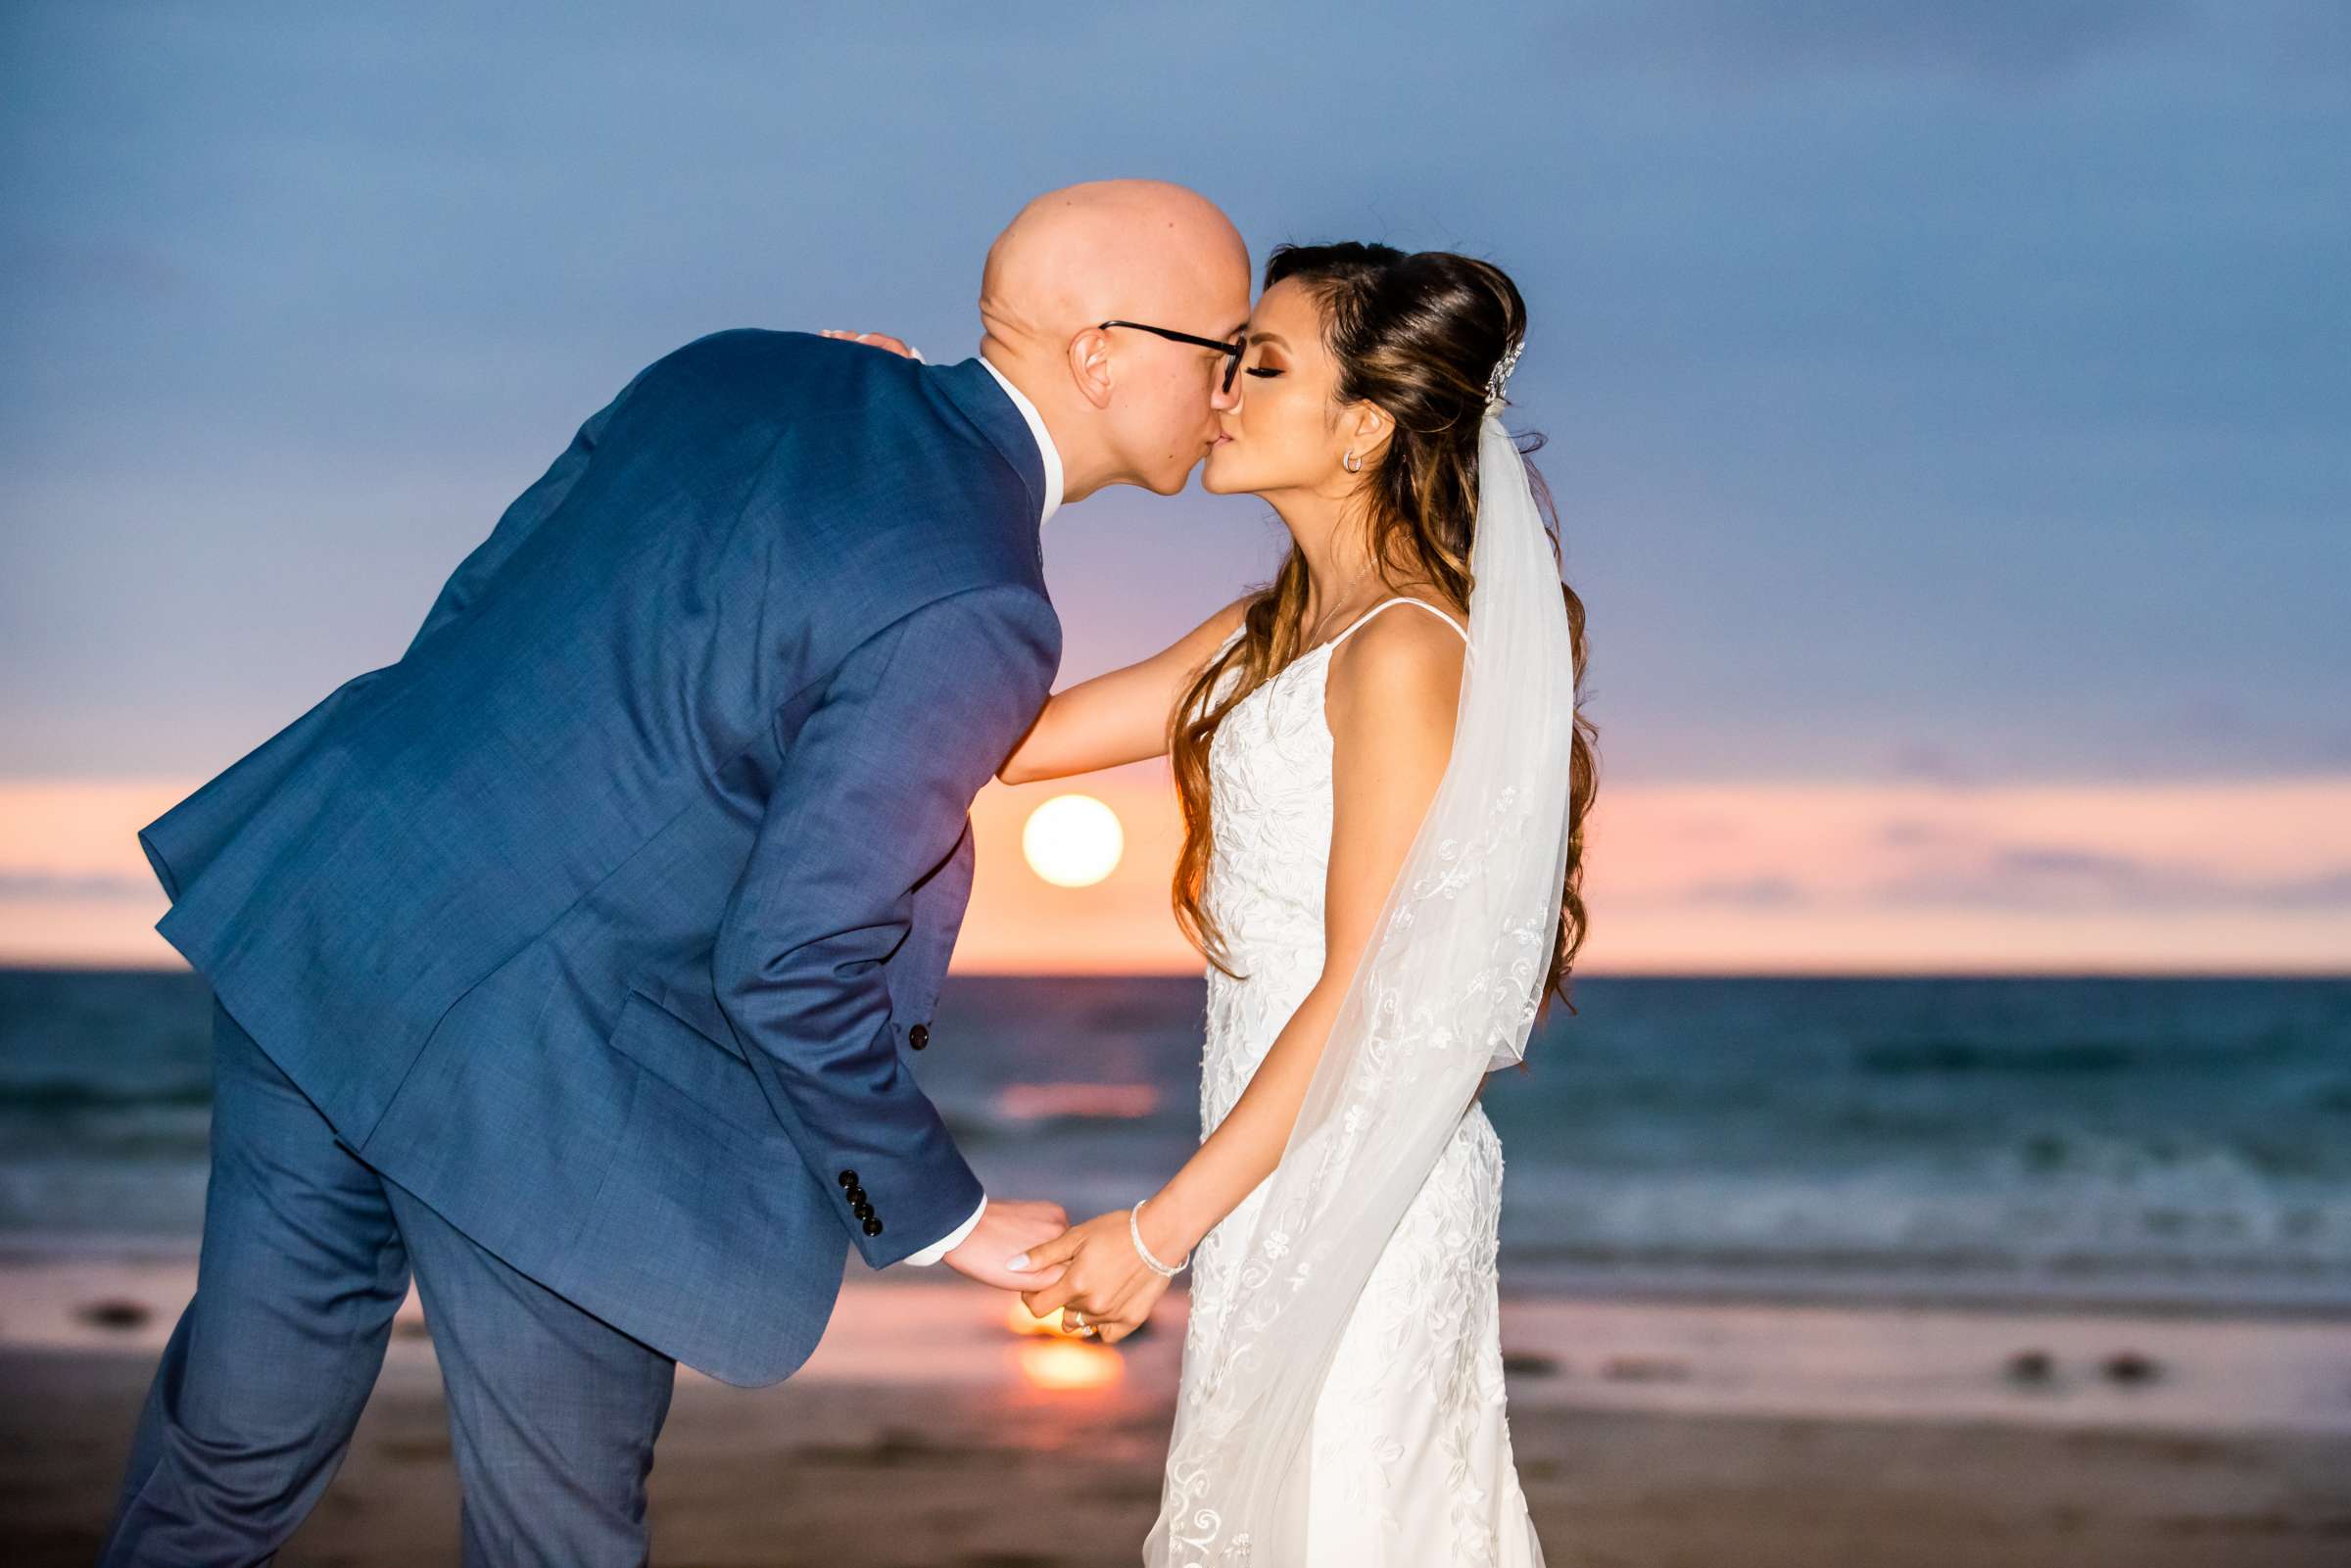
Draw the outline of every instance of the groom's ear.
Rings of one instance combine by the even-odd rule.
[[[1110,359],[1110,342],[1107,333],[1100,328],[1090,326],[1074,335],[1067,348],[1067,362],[1074,382],[1081,394],[1097,408],[1105,406],[1110,399],[1113,378]]]

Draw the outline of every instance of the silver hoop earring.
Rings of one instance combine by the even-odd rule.
[[[1347,472],[1352,473],[1359,472],[1363,463],[1352,449],[1348,449],[1345,452],[1342,459],[1342,466]]]

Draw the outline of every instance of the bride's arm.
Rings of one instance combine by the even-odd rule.
[[[1168,724],[1176,701],[1225,637],[1240,625],[1247,596],[1229,603],[1160,653],[1051,694],[1033,727],[996,774],[999,781],[1014,784],[1080,774],[1166,754]]]
[[[1325,889],[1325,958],[1321,975],[1285,1023],[1233,1108],[1179,1170],[1146,1203],[1138,1223],[1146,1246],[1163,1261],[1175,1262],[1237,1207],[1277,1165],[1344,995],[1445,770],[1457,716],[1464,649],[1459,635],[1423,615],[1385,615],[1333,653],[1324,707],[1332,736],[1333,822]],[[1032,1268],[1071,1262],[1056,1282],[1025,1296],[1039,1317],[1066,1304],[1112,1320],[1101,1337],[1109,1344],[1140,1322],[1167,1283],[1135,1258],[1122,1210],[1082,1224],[1027,1256]]]

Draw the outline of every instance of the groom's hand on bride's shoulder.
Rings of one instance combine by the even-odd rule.
[[[941,1259],[947,1265],[975,1281],[1000,1289],[1019,1291],[1033,1289],[1039,1281],[1039,1273],[1016,1271],[1006,1265],[1063,1233],[1069,1224],[1066,1212],[1060,1205],[1041,1201],[989,1199],[972,1232]]]
[[[819,336],[863,344],[887,350],[903,357],[921,357],[906,342],[895,337],[876,332],[857,333],[840,329],[826,329],[819,332]]]

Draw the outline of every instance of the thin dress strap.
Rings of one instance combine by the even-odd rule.
[[[1467,641],[1467,634],[1449,614],[1424,600],[1410,596],[1400,595],[1380,602],[1365,612],[1353,623],[1320,646],[1333,647],[1390,605],[1401,603],[1415,604],[1439,618]]]

